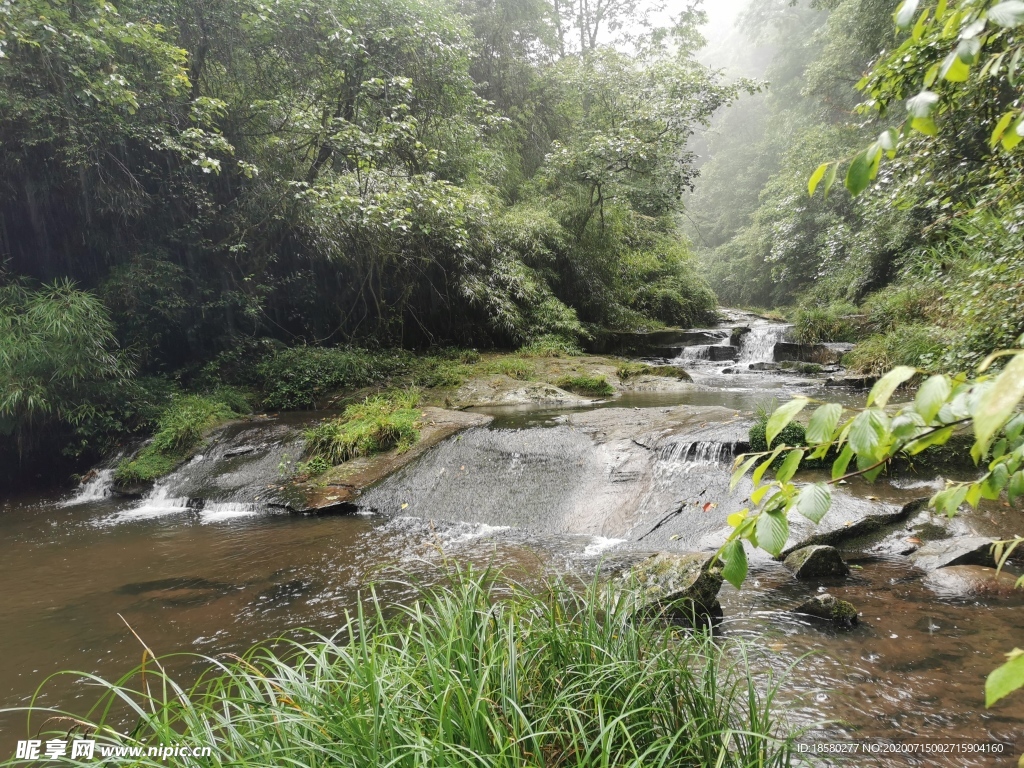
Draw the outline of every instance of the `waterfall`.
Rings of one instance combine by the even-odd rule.
[[[150,517],[185,512],[195,508],[188,497],[171,496],[169,484],[158,484],[152,488],[148,494],[143,498],[138,506],[124,513],[123,516],[127,518]]]
[[[82,483],[73,497],[63,501],[58,505],[63,507],[95,502],[103,500],[111,495],[111,487],[115,470],[111,468],[95,470],[90,478]]]
[[[719,465],[729,461],[735,452],[735,444],[727,442],[707,441],[698,441],[694,442],[679,442],[671,444],[662,449],[660,456],[661,464],[666,472],[688,471],[693,468]]]
[[[775,344],[781,341],[785,341],[792,327],[791,325],[765,325],[761,326],[755,326],[741,338],[739,363],[773,362]]]
[[[698,345],[694,346],[683,347],[680,351],[679,360],[687,361],[706,360],[710,358],[709,345]]]

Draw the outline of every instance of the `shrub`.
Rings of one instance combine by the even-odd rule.
[[[567,375],[558,379],[555,383],[560,388],[576,393],[597,396],[606,396],[614,394],[614,389],[603,375],[592,376],[588,375]]]
[[[853,305],[842,303],[823,306],[807,306],[799,308],[794,315],[794,336],[799,343],[855,342],[860,335],[859,324],[849,316],[856,314],[857,310]]]
[[[272,354],[258,365],[257,374],[264,393],[264,406],[271,409],[289,410],[318,407],[327,396],[344,389],[354,389],[378,384],[399,373],[406,372],[409,367],[409,356],[401,353],[372,353],[365,350],[309,347],[296,347]]]
[[[394,449],[400,453],[408,450],[419,438],[419,420],[423,413],[415,409],[419,399],[416,390],[371,397],[361,403],[348,406],[340,418],[323,422],[306,432],[306,452],[310,462],[319,458],[333,466],[360,456],[368,456]]]
[[[898,365],[907,365],[929,370],[937,366],[947,348],[937,328],[927,325],[915,324],[906,326],[898,326],[889,333],[873,335],[859,344],[845,356],[843,361],[850,369],[863,374],[880,375]]]
[[[805,429],[802,425],[792,421],[780,433],[772,444],[772,448],[782,444],[797,447],[806,445]],[[756,421],[749,431],[750,452],[755,453],[764,452],[769,450],[766,439],[767,417]]]
[[[623,585],[575,590],[553,581],[539,589],[498,583],[499,573],[453,570],[448,584],[430,589],[402,583],[396,587],[414,598],[412,605],[389,607],[376,596],[349,615],[336,635],[311,641],[279,640],[233,659],[204,659],[210,670],[192,687],[171,680],[160,665],[101,686],[89,731],[102,745],[156,746],[171,744],[212,748],[211,765],[368,766],[486,766],[490,768],[614,766],[781,768],[794,764],[796,732],[777,704],[780,683],[769,673],[752,673],[742,640],[714,638],[705,631],[687,633],[642,616],[637,598]],[[142,714],[130,734],[120,734],[116,703],[125,701]],[[159,757],[107,757],[108,764],[151,768],[166,765]],[[47,729],[69,721],[63,712],[35,711]]]
[[[470,373],[470,367],[458,361],[434,357],[425,357],[416,360],[414,364],[413,383],[418,386],[429,388],[448,387],[459,387]]]

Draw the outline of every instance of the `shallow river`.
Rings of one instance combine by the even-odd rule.
[[[158,654],[185,652],[218,655],[303,627],[327,634],[338,628],[366,583],[394,576],[430,579],[445,557],[502,564],[523,574],[586,569],[605,553],[631,545],[629,541],[545,529],[508,510],[501,526],[467,512],[465,522],[431,510],[431,495],[420,496],[406,513],[307,517],[276,514],[252,504],[220,504],[197,510],[171,500],[119,501],[96,492],[96,499],[38,495],[7,499],[0,510],[0,586],[0,707],[22,706],[43,686],[39,703],[82,712],[97,694],[74,676],[47,677],[70,668],[114,678],[139,664],[143,652],[126,623]],[[796,582],[780,565],[760,561],[743,592],[723,587],[724,633],[748,638],[783,668],[801,658],[784,689],[802,722],[834,721],[826,730],[807,736],[807,743],[843,740],[882,742],[1006,742],[1005,756],[860,755],[853,765],[1013,765],[1024,748],[1024,709],[1020,695],[988,711],[983,702],[984,677],[1014,646],[1024,646],[1024,603],[944,598],[929,590],[903,557],[862,558],[850,579],[829,588],[861,609],[862,625],[849,632],[823,630],[787,611],[819,587]],[[725,405],[745,412],[774,393],[781,398],[814,385],[804,380],[770,375],[720,375],[712,365],[695,365],[708,390],[674,395],[639,395],[617,405],[652,407],[680,404]],[[560,414],[541,410],[499,409],[491,429],[496,440],[525,430],[540,441]],[[922,494],[920,486],[884,482],[850,492],[899,503]],[[0,712],[0,760],[26,732],[24,715]],[[992,532],[1017,525],[1020,518],[995,509],[986,524]],[[170,666],[185,679],[195,674],[197,663],[181,657]],[[403,600],[407,588],[387,582],[380,590],[390,600]],[[727,456],[721,466],[701,465],[700,471],[728,474]]]

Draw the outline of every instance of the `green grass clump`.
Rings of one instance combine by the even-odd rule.
[[[623,382],[643,376],[656,376],[669,377],[687,381],[691,380],[690,374],[684,369],[678,366],[667,365],[659,366],[654,366],[644,363],[626,362],[619,365],[616,371],[616,376]]]
[[[927,370],[936,367],[947,348],[939,329],[925,324],[898,326],[888,333],[874,335],[859,344],[844,357],[843,364],[855,372],[872,375],[881,375],[899,365],[907,365]]]
[[[115,473],[115,479],[122,484],[147,482],[167,474],[182,461],[190,456],[197,446],[201,444],[207,431],[221,422],[239,415],[225,400],[238,402],[239,397],[235,391],[223,391],[210,395],[189,395],[176,398],[158,419],[157,430],[152,439],[134,458],[122,460]]]
[[[74,717],[100,745],[143,746],[143,757],[104,757],[105,764],[150,768],[167,766],[165,759],[145,756],[146,747],[163,743],[211,748],[206,758],[174,758],[173,764],[187,768],[214,765],[262,768],[326,766],[420,768],[577,768],[657,766],[661,768],[781,768],[792,764],[797,736],[780,712],[778,680],[751,670],[743,642],[692,633],[641,618],[637,597],[622,586],[572,589],[555,581],[538,590],[497,582],[501,574],[466,569],[450,573],[447,584],[432,588],[413,587],[412,605],[385,608],[375,594],[350,616],[335,635],[306,643],[281,639],[272,647],[258,646],[238,659],[204,659],[210,670],[191,688],[177,684],[158,663],[112,684],[99,681],[100,699],[89,714]],[[69,721],[51,710],[36,710],[44,729],[31,719],[33,738],[43,738]],[[126,701],[138,712],[137,722],[124,727],[115,714]]]
[[[545,335],[523,346],[518,350],[518,354],[525,357],[543,357],[556,358],[580,356],[584,352],[574,340],[555,335]]]
[[[555,383],[558,387],[575,393],[598,396],[607,396],[613,394],[615,390],[603,375],[592,376],[588,375],[567,375],[558,379]]]
[[[530,380],[534,378],[537,373],[533,364],[520,359],[510,358],[502,358],[489,363],[486,367],[486,372],[493,374],[502,374],[518,380]]]
[[[853,317],[857,312],[857,308],[851,304],[840,303],[823,306],[806,306],[797,310],[794,316],[794,334],[797,341],[803,343],[851,342],[860,337],[860,327]]]
[[[394,449],[401,453],[408,450],[419,438],[419,420],[423,414],[415,408],[420,397],[415,390],[371,397],[360,403],[348,406],[341,417],[323,422],[305,432],[306,444],[307,466],[317,460],[324,461],[333,466],[360,456],[368,456]]]

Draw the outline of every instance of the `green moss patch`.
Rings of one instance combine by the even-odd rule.
[[[555,384],[560,388],[574,393],[597,396],[607,396],[613,394],[615,390],[603,375],[594,376],[586,375],[567,375],[558,379]]]

